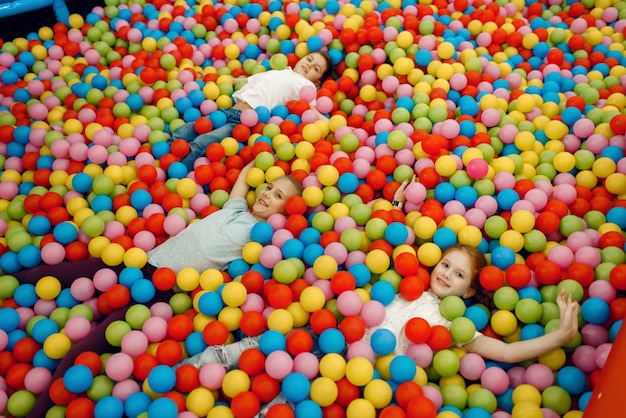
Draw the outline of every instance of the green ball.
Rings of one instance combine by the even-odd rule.
[[[457,189],[463,186],[471,186],[473,180],[469,176],[466,171],[456,171],[456,172],[452,174],[449,178],[449,182]]]
[[[550,409],[554,411],[559,415],[562,416],[570,410],[572,402],[570,395],[562,388],[558,386],[551,386],[543,390],[541,395],[542,401],[542,406]]]
[[[110,344],[115,347],[120,347],[122,339],[127,333],[131,331],[131,328],[129,324],[122,320],[118,320],[113,322],[108,325],[105,331],[105,337],[107,341]]]
[[[484,228],[485,233],[492,239],[498,239],[504,232],[508,230],[508,223],[503,217],[496,215],[491,216],[485,221]]]
[[[12,220],[21,221],[24,217],[28,213],[23,204],[25,197],[24,195],[18,195],[10,202],[8,204],[6,208],[6,213]]]
[[[454,320],[456,318],[462,317],[465,312],[466,308],[465,302],[458,296],[451,295],[445,297],[442,301],[440,305],[440,311],[443,316],[450,321]]]
[[[612,263],[618,265],[626,263],[626,254],[623,249],[615,246],[609,246],[601,250],[601,259],[603,263],[605,262]]]
[[[411,118],[411,114],[408,109],[404,108],[396,108],[392,113],[391,118],[395,125],[397,125],[401,123],[407,123],[409,122]],[[396,148],[391,147],[394,149]]]
[[[363,203],[359,203],[351,207],[350,212],[350,216],[353,218],[357,225],[365,225],[370,219],[372,213],[372,209],[367,205]]]
[[[393,173],[393,177],[396,182],[401,183],[406,180],[410,181],[415,174],[414,169],[410,166],[405,164],[401,164],[396,167]]]
[[[273,55],[270,60],[270,66],[275,70],[282,70],[286,68],[288,64],[288,62],[287,58],[284,54],[280,53]]]
[[[429,20],[422,20],[419,25],[418,29],[420,34],[423,35],[429,35],[433,33],[435,28],[434,22],[433,22]]]
[[[565,215],[561,220],[559,230],[566,238],[574,232],[582,231],[584,229],[584,225],[583,220],[579,217],[575,215]]]
[[[2,275],[0,278],[0,299],[7,299],[12,297],[15,291],[20,285],[19,281],[14,276],[10,275]]]
[[[322,189],[323,195],[322,203],[327,207],[331,206],[335,203],[340,202],[341,198],[341,193],[337,187],[331,186],[327,186]]]
[[[273,276],[277,282],[284,284],[291,284],[297,277],[298,272],[296,267],[289,259],[278,261],[273,269]]]
[[[403,149],[406,145],[408,140],[407,136],[403,131],[399,130],[394,130],[388,134],[387,141],[388,146],[392,149],[397,151]]]
[[[9,248],[14,252],[19,252],[23,248],[28,245],[32,245],[32,237],[28,232],[24,231],[18,231],[18,232],[11,234],[10,237],[7,237],[7,243]]]
[[[509,286],[503,286],[496,290],[493,296],[493,300],[495,305],[498,309],[504,310],[513,311],[515,307],[519,300],[519,296],[516,290]]]
[[[347,133],[342,135],[339,141],[340,146],[342,151],[348,153],[356,151],[360,144],[358,137],[354,134],[350,133]]]
[[[274,123],[267,123],[263,128],[263,135],[264,135],[270,138],[274,138],[277,135],[281,133],[280,126]]]
[[[363,238],[362,233],[358,230],[354,228],[349,228],[345,230],[340,234],[340,243],[344,245],[348,251],[355,251],[360,249],[363,243]]]
[[[289,161],[293,159],[295,155],[295,149],[294,145],[288,142],[286,142],[279,144],[276,148],[276,154],[278,158],[282,161]]]
[[[368,238],[373,241],[375,240],[384,238],[386,228],[388,224],[381,218],[371,218],[365,225],[365,233]]]
[[[28,414],[35,404],[36,398],[34,394],[26,390],[18,390],[11,395],[8,400],[7,405],[7,410],[10,415],[17,417],[23,417]]]
[[[473,338],[475,334],[476,330],[474,323],[468,318],[464,317],[458,317],[453,319],[450,326],[450,330],[453,340],[460,344],[464,344],[470,342]]]
[[[477,388],[470,393],[468,399],[468,406],[471,408],[478,407],[487,410],[491,414],[495,413],[497,406],[497,401],[496,397],[492,392],[487,389],[483,388]]]
[[[85,304],[78,304],[69,309],[68,319],[76,316],[80,316],[92,321],[94,317],[94,313],[92,308]]]
[[[610,274],[612,270],[615,266],[615,264],[610,262],[602,262],[595,268],[594,273],[595,280],[604,280],[609,281],[610,279]]]
[[[228,201],[229,197],[228,192],[224,190],[216,190],[211,193],[210,198],[212,204],[215,205],[220,208]]]
[[[451,377],[459,371],[460,364],[460,360],[458,356],[452,351],[448,349],[444,349],[439,351],[434,355],[432,364],[434,369],[440,376],[447,377]]]
[[[169,303],[175,315],[178,314],[182,314],[188,310],[192,308],[193,304],[191,297],[185,293],[177,293],[170,298]]]
[[[535,253],[542,252],[546,248],[547,242],[547,237],[540,231],[535,229],[528,232],[523,235],[524,239],[524,249],[530,253]]]
[[[495,195],[495,184],[489,179],[482,179],[475,181],[473,187],[476,191],[479,197],[484,195],[491,196]]]
[[[93,238],[102,235],[105,229],[105,223],[103,219],[97,215],[91,215],[84,219],[80,229],[84,232],[86,236]]]
[[[546,285],[541,288],[540,291],[542,299],[542,302],[555,302],[558,295],[559,290],[556,285]]]
[[[515,307],[515,313],[518,319],[522,322],[526,324],[532,324],[537,322],[541,319],[542,313],[542,308],[539,302],[531,298],[524,298],[517,303]]]
[[[591,210],[582,217],[589,228],[596,230],[602,225],[606,223],[606,219],[605,215],[601,212],[597,210]]]
[[[345,195],[341,202],[346,205],[351,210],[356,205],[362,205],[363,203],[362,198],[356,194],[353,193]]]
[[[111,396],[115,383],[112,379],[105,375],[99,375],[94,377],[91,385],[88,389],[86,393],[90,399],[96,402],[101,399],[107,396]]]
[[[553,320],[558,320],[560,316],[560,311],[556,303],[552,302],[544,302],[541,304],[542,308],[542,316],[540,322],[541,325],[546,326]]]
[[[584,295],[584,289],[580,283],[572,279],[565,279],[557,285],[557,294],[561,292],[561,290],[565,290],[565,296],[567,301],[568,295],[572,295],[572,299],[579,302],[581,301]]]
[[[306,267],[304,263],[301,259],[293,257],[288,259],[296,268],[297,272],[297,277],[303,277],[304,273],[305,273]]]
[[[320,233],[324,233],[332,230],[334,225],[334,221],[333,216],[326,212],[319,212],[314,215],[311,223],[312,227],[319,231]]]
[[[132,329],[138,330],[142,328],[143,324],[152,316],[150,309],[146,306],[141,304],[137,304],[130,307],[126,313],[125,317],[125,321],[130,325]]]
[[[442,397],[444,406],[452,406],[457,408],[460,410],[464,410],[467,404],[468,394],[466,389],[460,385],[456,384],[446,384],[441,390]]]
[[[64,328],[67,321],[70,317],[70,309],[66,307],[58,307],[53,310],[50,314],[49,318],[55,322],[60,329]]]
[[[266,151],[261,152],[256,155],[255,160],[256,167],[260,168],[261,170],[266,171],[271,167],[274,166],[274,157],[271,153]]]

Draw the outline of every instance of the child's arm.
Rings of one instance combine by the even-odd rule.
[[[245,198],[249,190],[249,186],[246,180],[246,176],[249,170],[256,164],[254,160],[242,168],[233,186],[229,195],[229,200],[237,197],[241,197]]]
[[[393,198],[392,205],[397,209],[401,209],[403,204],[406,200],[405,194],[405,190],[409,183],[415,181],[416,177],[414,174],[411,180],[404,180],[395,192]],[[374,199],[367,203],[368,207],[373,207],[375,203],[382,199],[380,198]]]
[[[560,325],[558,329],[539,337],[528,340],[511,343],[507,343],[497,339],[485,336],[480,336],[471,342],[463,346],[466,351],[478,354],[489,359],[510,363],[515,363],[539,356],[557,348],[561,346],[575,337],[578,331],[578,320],[579,304],[569,295],[567,301],[565,299],[565,292],[563,291],[557,296],[557,303],[560,309]]]
[[[328,123],[329,121],[329,120],[325,115],[318,111],[318,110],[315,105],[311,105],[310,108],[317,113],[319,119],[323,121]]]

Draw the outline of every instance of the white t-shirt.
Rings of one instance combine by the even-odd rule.
[[[427,289],[418,299],[411,301],[404,299],[400,294],[396,294],[393,301],[386,308],[386,315],[384,320],[379,326],[368,328],[365,333],[363,340],[369,343],[373,333],[379,329],[386,329],[392,332],[396,338],[396,347],[394,351],[395,355],[405,355],[408,347],[413,343],[406,336],[404,332],[406,323],[412,318],[418,317],[426,320],[431,326],[440,325],[444,326],[449,329],[451,322],[442,316],[440,312],[440,306],[441,300],[431,291]],[[476,332],[473,338],[479,337],[480,333]]]
[[[261,106],[271,109],[279,105],[284,105],[290,101],[299,99],[300,90],[304,87],[309,86],[315,88],[315,84],[302,75],[293,71],[290,67],[283,70],[272,70],[256,74],[249,77],[247,83],[233,95],[237,102],[245,102],[253,108]],[[314,106],[316,102],[315,99],[309,103]]]
[[[148,252],[148,262],[155,267],[169,267],[177,272],[186,267],[191,267],[200,272],[212,268],[222,270],[232,261],[241,257],[242,249],[250,240],[250,232],[252,228],[258,221],[251,215],[245,198],[233,198],[224,204],[221,210],[215,212],[199,221],[190,224],[183,230]]]

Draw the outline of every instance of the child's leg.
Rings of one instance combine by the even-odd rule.
[[[242,353],[249,348],[255,348],[259,346],[259,341],[260,337],[247,337],[230,344],[215,346],[210,346],[201,352],[184,360],[175,366],[176,368],[187,364],[192,365],[198,369],[207,364],[214,362],[216,362],[222,365],[228,370],[235,368]]]
[[[193,141],[198,135],[194,127],[194,122],[188,122],[176,129],[172,134],[172,136],[169,142],[178,139],[183,139],[189,142]]]
[[[124,267],[123,265],[112,267],[108,266],[100,258],[90,258],[86,259],[52,265],[42,264],[33,268],[14,273],[13,276],[16,277],[21,284],[31,284],[35,285],[39,279],[45,276],[52,276],[56,278],[60,281],[63,288],[69,288],[74,280],[80,277],[87,277],[92,278],[96,272],[103,268],[110,268],[119,273]]]

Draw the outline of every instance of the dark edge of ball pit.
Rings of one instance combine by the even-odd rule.
[[[41,28],[46,26],[51,28],[58,21],[52,6],[40,8],[36,10],[2,18],[0,20],[0,39],[6,42],[12,41],[16,38],[22,37],[27,38],[30,33],[36,32]],[[79,14],[84,17],[92,11],[95,6],[104,6],[104,0],[66,0],[66,4],[70,14]]]

